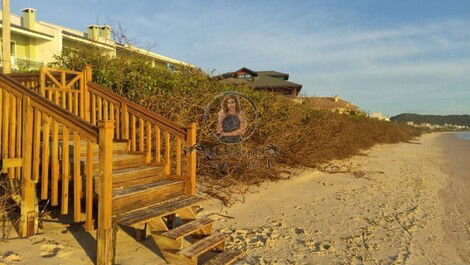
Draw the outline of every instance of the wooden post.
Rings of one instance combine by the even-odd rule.
[[[68,213],[68,204],[69,182],[69,173],[70,175],[69,166],[69,128],[67,128],[64,124],[63,127],[63,139],[62,162],[62,185],[61,208],[61,214],[65,214],[64,215]]]
[[[2,157],[3,159],[8,158],[8,154],[9,146],[8,142],[9,126],[9,119],[10,121],[9,114],[10,109],[9,105],[9,101],[10,97],[8,92],[5,89],[3,92],[3,114],[2,121],[0,121],[4,124],[2,125],[3,129],[2,140]]]
[[[170,133],[167,131],[165,131],[165,146],[164,155],[163,174],[166,175],[170,175],[171,173],[171,152],[170,137]]]
[[[99,121],[98,125],[99,127],[99,137],[100,159],[101,175],[100,173],[99,182],[100,180],[98,195],[98,219],[97,242],[97,265],[113,264],[114,259],[113,246],[112,217],[112,177],[113,143],[112,135],[113,135],[113,121]]]
[[[40,85],[39,90],[41,95],[44,96],[45,94],[46,77],[45,72],[46,70],[43,68],[41,68],[40,73]]]
[[[196,151],[193,147],[192,149],[192,150],[187,153],[187,169],[188,179],[185,186],[185,193],[189,195],[195,195],[196,191]],[[187,129],[186,147],[190,148],[192,147],[196,144],[196,123],[192,123]]]
[[[127,106],[124,102],[121,106],[121,120],[122,118],[121,124],[122,130],[121,128],[122,138],[125,140],[129,140],[129,118],[127,110]]]
[[[87,142],[86,165],[86,216],[85,227],[87,231],[89,231],[93,230],[93,221],[92,217],[93,207],[93,152],[92,143],[89,139]]]
[[[176,174],[177,176],[181,176],[181,138],[177,137],[176,140]]]
[[[144,122],[142,118],[140,116],[139,119],[139,148],[139,152],[144,152]]]
[[[53,206],[57,206],[58,204],[58,198],[59,166],[59,133],[58,122],[54,120],[53,119],[52,128],[53,126],[52,133],[52,148],[51,155],[52,155],[51,159],[52,163],[51,172],[51,180],[52,184],[51,193],[51,205]]]
[[[16,158],[16,148],[15,144],[16,140],[16,122],[17,118],[16,109],[16,98],[12,92],[10,95],[10,130],[9,145],[10,143],[9,152],[9,158]],[[10,176],[11,177],[15,178],[15,168],[10,168],[8,172]]]
[[[82,182],[80,166],[81,145],[80,136],[78,132],[74,132],[74,166],[73,170],[74,174],[73,176],[74,198],[74,222],[80,222],[81,220],[81,200],[82,186]]]
[[[146,161],[147,164],[151,163],[151,151],[152,147],[151,142],[152,135],[151,130],[151,126],[150,122],[147,122],[146,125]]]
[[[161,134],[160,129],[156,124],[155,127],[155,161],[157,165],[161,165]]]
[[[41,156],[40,152],[41,138],[41,123],[42,121],[41,116],[42,116],[40,111],[36,109],[34,115],[33,143],[33,178],[36,182],[39,178],[40,168]]]
[[[48,198],[49,178],[49,162],[50,148],[49,144],[50,138],[50,130],[51,118],[44,115],[44,127],[43,136],[42,163],[41,186],[41,199],[44,200]]]
[[[32,160],[33,124],[32,126],[33,118],[33,110],[30,104],[30,99],[24,95],[23,100],[23,107],[22,112],[24,116],[22,125],[23,151],[22,149],[23,159],[22,172],[21,203],[20,235],[22,237],[27,237],[37,233],[37,204],[35,184],[32,180]]]

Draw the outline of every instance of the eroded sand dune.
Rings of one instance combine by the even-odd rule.
[[[255,193],[246,195],[244,203],[237,203],[228,208],[221,207],[217,201],[210,201],[204,207],[204,213],[217,213],[213,216],[220,218],[220,229],[231,232],[233,236],[228,244],[247,252],[247,258],[241,263],[254,264],[470,264],[469,208],[463,197],[468,186],[469,176],[462,170],[459,185],[453,183],[452,171],[445,170],[447,158],[442,147],[446,145],[445,134],[434,134],[421,137],[415,144],[407,143],[377,146],[366,152],[367,156],[361,156],[342,162],[352,166],[352,173],[326,174],[315,171],[305,171],[287,181],[265,184]],[[93,237],[79,229],[68,228],[62,223],[45,223],[46,229],[40,234],[27,239],[13,239],[0,243],[0,263],[16,264],[91,264],[95,249]],[[149,239],[137,244],[125,231],[119,230],[118,235],[116,261],[120,264],[165,264]]]

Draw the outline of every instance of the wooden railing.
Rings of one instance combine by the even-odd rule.
[[[195,173],[196,167],[195,152],[189,152],[183,157],[183,148],[195,145],[196,141],[196,124],[191,124],[188,128],[184,128],[169,120],[98,85],[92,82],[88,82],[87,87],[90,97],[91,123],[95,124],[97,120],[102,118],[114,121],[115,124],[114,139],[128,140],[129,146],[129,151],[145,153],[147,163],[162,165],[164,174],[185,178],[186,182],[186,192],[189,194],[195,194]],[[184,160],[186,160],[186,166],[183,168]]]
[[[82,185],[80,162],[81,140],[86,138],[85,197],[86,213],[85,226],[88,231],[92,230],[93,188],[93,144],[100,145],[98,198],[97,264],[110,264],[112,249],[112,169],[113,140],[128,141],[128,151],[145,154],[147,163],[162,166],[164,174],[183,179],[185,183],[185,194],[195,195],[196,173],[196,153],[193,147],[196,143],[196,123],[185,128],[92,82],[91,67],[85,66],[82,72],[43,68],[39,74],[14,74],[9,76],[19,81],[14,81],[6,76],[0,75],[0,114],[3,122],[0,126],[2,160],[10,163],[9,177],[21,176],[23,182],[21,195],[22,215],[22,237],[34,234],[37,221],[37,205],[35,201],[35,184],[41,182],[40,199],[48,199],[49,185],[51,192],[50,197],[52,205],[59,205],[58,182],[62,179],[61,214],[68,214],[68,196],[70,173],[69,141],[73,141],[73,193],[74,221],[81,221],[81,201]],[[59,143],[63,149],[59,158]],[[189,151],[182,155],[185,146]],[[19,164],[21,168],[10,168]]]
[[[37,220],[38,214],[36,192],[36,184],[40,183],[40,199],[50,199],[52,205],[60,205],[62,214],[68,214],[69,188],[69,180],[73,182],[73,216],[75,222],[81,222],[82,175],[86,176],[85,183],[85,211],[86,215],[85,222],[87,229],[92,229],[93,175],[93,165],[98,162],[93,160],[93,144],[100,144],[101,158],[99,162],[100,168],[100,182],[111,179],[112,161],[112,128],[105,122],[98,128],[73,114],[59,107],[40,95],[6,76],[0,74],[0,115],[3,121],[0,125],[2,169],[7,174],[12,183],[16,180],[20,181],[21,210],[20,234],[24,237],[34,234],[37,230]],[[85,172],[81,172],[80,164],[81,142],[82,138],[87,142],[86,153]],[[73,153],[73,169],[70,171],[70,153]],[[98,192],[100,200],[105,201],[101,198],[104,193]],[[58,188],[61,180],[61,189]],[[106,186],[101,183],[101,187]]]

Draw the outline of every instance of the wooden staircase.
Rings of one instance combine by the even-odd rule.
[[[91,69],[87,66],[83,72],[77,72],[53,69],[44,69],[37,75],[0,76],[0,117],[19,121],[13,125],[3,121],[0,125],[0,147],[2,162],[11,165],[7,170],[12,178],[22,176],[22,236],[29,236],[36,232],[37,205],[36,184],[40,185],[40,199],[51,199],[52,205],[60,205],[62,214],[68,214],[69,185],[73,193],[73,205],[74,221],[82,222],[81,213],[85,212],[85,228],[91,232],[97,226],[97,264],[112,264],[114,260],[112,230],[114,225],[124,226],[135,230],[136,240],[145,240],[148,231],[166,260],[172,264],[232,264],[242,257],[242,252],[225,249],[225,242],[229,235],[213,231],[215,221],[208,216],[197,217],[197,212],[204,199],[196,195],[196,158],[194,149],[183,154],[183,146],[190,147],[196,143],[195,124],[184,128],[91,82]],[[13,148],[5,147],[10,140],[20,145]],[[12,104],[16,104],[12,112],[5,114]],[[2,132],[2,127],[10,129],[11,133]],[[94,214],[93,207],[98,208],[98,215]],[[10,113],[21,116],[12,117]],[[20,167],[20,171],[11,167]]]
[[[132,152],[127,151],[129,143],[125,141],[115,141],[113,145],[113,178],[112,206],[113,222],[119,225],[135,229],[135,239],[140,240],[146,239],[147,229],[166,260],[172,264],[198,264],[198,258],[208,252],[216,255],[203,264],[233,264],[244,254],[239,251],[225,250],[225,242],[229,235],[221,233],[213,233],[213,227],[216,221],[207,216],[197,217],[197,210],[204,199],[197,196],[185,194],[184,180],[176,176],[166,176],[161,165],[146,163],[146,153]],[[94,161],[98,161],[99,151],[98,145],[93,145]],[[81,152],[81,167],[85,167],[86,152]],[[95,171],[95,178],[98,178],[98,171]],[[83,148],[87,142],[81,142]]]

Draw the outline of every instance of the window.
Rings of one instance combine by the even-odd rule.
[[[238,78],[251,78],[251,75],[249,74],[240,74],[239,73]]]

